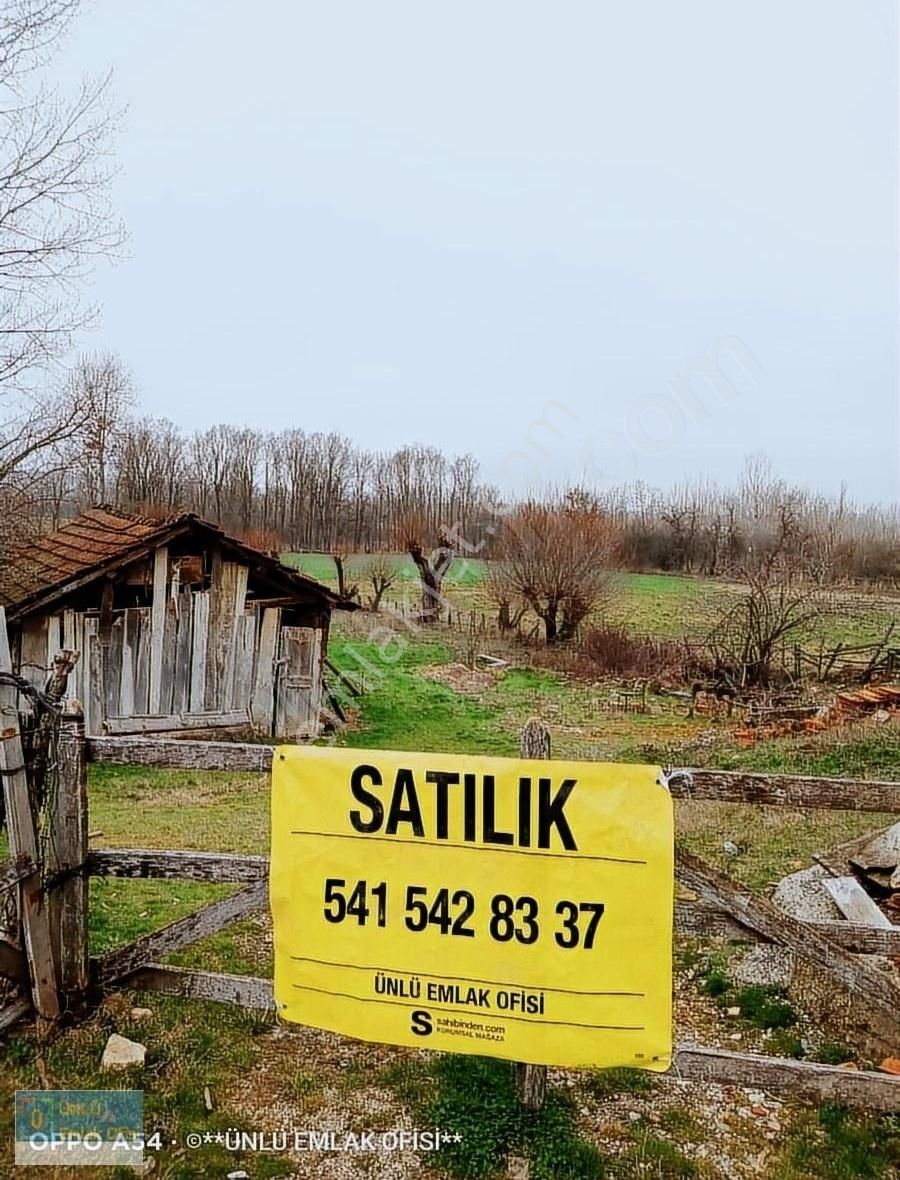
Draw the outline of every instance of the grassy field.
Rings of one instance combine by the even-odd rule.
[[[638,634],[671,639],[683,637],[699,639],[706,635],[725,611],[739,599],[739,588],[725,581],[684,575],[619,573],[615,578],[613,597],[602,613],[605,619]],[[806,644],[851,645],[880,642],[892,622],[900,622],[900,600],[853,592],[835,591],[820,618],[806,629],[800,639]],[[451,565],[444,589],[449,605],[493,613],[493,608],[484,585],[486,563],[475,558],[460,558]],[[327,553],[292,553],[283,560],[330,586],[336,584],[334,563]],[[415,593],[416,572],[412,559],[403,553],[388,556],[398,571],[398,579],[387,595],[396,600],[406,593]],[[365,554],[346,559],[352,582],[365,565]],[[365,599],[368,591],[363,583],[362,594]]]
[[[606,1174],[622,1177],[713,1177],[719,1173],[683,1153],[684,1117],[661,1095],[663,1120],[629,1122],[626,1111],[638,1100],[627,1077],[602,1082],[623,1105],[613,1171],[604,1165],[595,1130],[609,1122],[607,1099],[596,1106],[591,1075],[571,1079],[555,1096],[542,1123],[525,1138],[508,1099],[510,1074],[500,1062],[474,1065],[349,1042],[304,1029],[285,1036],[268,1020],[214,1005],[118,992],[109,996],[95,1016],[47,1047],[25,1026],[0,1048],[0,1099],[10,1111],[15,1087],[109,1085],[97,1067],[106,1037],[114,1030],[148,1045],[148,1065],[140,1080],[146,1091],[147,1125],[182,1141],[186,1131],[252,1127],[263,1121],[366,1127],[375,1109],[388,1124],[457,1112],[471,1149],[468,1159],[447,1156],[439,1171],[424,1166],[415,1176],[495,1176],[497,1144],[529,1154],[536,1179],[579,1180]],[[520,726],[533,714],[550,724],[555,755],[576,758],[898,776],[900,745],[890,725],[799,741],[786,739],[745,750],[735,744],[728,724],[688,717],[675,705],[643,715],[610,713],[604,692],[528,666],[494,676],[461,669],[449,637],[367,636],[358,619],[335,623],[330,656],[347,673],[363,672],[367,688],[339,742],[358,747],[515,754]],[[260,853],[267,851],[269,786],[267,776],[91,766],[91,825],[97,846],[152,846]],[[888,822],[890,817],[685,803],[677,805],[678,838],[757,890],[808,862],[811,854]],[[769,1180],[892,1176],[900,1158],[897,1130],[891,1123],[833,1117],[829,1122],[798,1108],[783,1142],[770,1147]],[[230,889],[197,883],[94,879],[91,884],[91,952],[101,954],[189,912]],[[260,914],[170,958],[179,965],[265,976],[272,974],[269,917]],[[163,1152],[153,1174],[171,1180],[218,1176],[243,1166],[251,1177],[287,1176],[293,1167],[281,1157],[230,1153],[213,1144],[194,1154],[179,1146]],[[695,593],[690,579],[630,580],[649,617]],[[9,1139],[0,1143],[0,1175],[11,1174]],[[739,843],[740,856],[726,857],[723,841]],[[214,1111],[204,1109],[203,1086],[213,1092]],[[131,1005],[148,1007],[153,1016],[138,1020]],[[483,1154],[483,1170],[472,1170],[475,1150]],[[485,1094],[495,1114],[484,1118]],[[97,1169],[99,1180],[118,1175]]]

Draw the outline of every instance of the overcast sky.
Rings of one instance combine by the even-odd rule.
[[[860,499],[898,496],[897,321],[897,22],[895,0],[635,0],[373,2],[93,0],[56,69],[65,80],[113,65],[117,98],[129,108],[119,143],[117,205],[131,233],[130,257],[96,276],[103,324],[84,344],[118,351],[135,374],[143,408],[192,429],[217,422],[343,431],[373,449],[420,441],[477,455],[487,476],[510,489],[545,480],[643,478],[664,484],[701,473],[727,481],[749,451],[765,451],[785,475],[830,490],[845,480]]]

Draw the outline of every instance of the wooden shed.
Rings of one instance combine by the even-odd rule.
[[[5,606],[14,663],[21,676],[42,687],[52,657],[63,647],[82,653],[69,689],[83,704],[88,734],[129,734],[246,728],[285,740],[305,739],[319,732],[323,666],[332,609],[353,607],[327,588],[189,513],[162,520],[136,517],[106,506],[89,511],[53,533],[41,535],[13,551],[0,568],[0,602]]]

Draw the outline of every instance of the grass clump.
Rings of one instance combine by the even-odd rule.
[[[788,1146],[779,1174],[783,1180],[807,1180],[811,1176],[821,1180],[886,1180],[897,1176],[900,1165],[900,1116],[867,1119],[838,1106],[826,1105],[821,1108],[817,1115],[809,1118]]]
[[[857,1056],[856,1052],[846,1044],[826,1041],[822,1043],[813,1055],[814,1059],[820,1063],[832,1065],[839,1065],[849,1061],[855,1061]]]
[[[785,990],[777,985],[749,985],[736,992],[732,997],[734,1005],[740,1007],[742,1018],[755,1027],[762,1029],[788,1029],[798,1022],[798,1014],[788,999]]]
[[[492,1059],[452,1055],[437,1059],[432,1068],[433,1093],[423,1112],[428,1125],[437,1126],[452,1135],[459,1133],[462,1141],[444,1146],[439,1157],[442,1169],[462,1180],[487,1180],[495,1175],[509,1153],[518,1153],[529,1159],[531,1180],[597,1180],[607,1175],[602,1157],[593,1146],[581,1138],[576,1129],[574,1105],[568,1094],[549,1089],[544,1107],[537,1113],[524,1113],[517,1100],[514,1065]]]

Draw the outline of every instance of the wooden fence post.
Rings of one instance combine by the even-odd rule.
[[[18,691],[13,683],[0,683],[0,772],[2,776],[11,859],[16,865],[30,872],[19,884],[19,912],[31,984],[32,1001],[39,1017],[51,1022],[57,1021],[60,1013],[53,958],[48,909],[44,902],[37,830],[30,798],[22,745],[18,709]],[[12,673],[12,666],[5,612],[0,605],[0,672]]]
[[[50,882],[49,908],[50,924],[60,1000],[66,1011],[77,1011],[83,1004],[89,980],[88,933],[88,806],[84,716],[77,701],[69,701],[61,719],[57,749],[58,761],[57,791],[48,800],[48,832],[47,871]]]
[[[529,1111],[537,1111],[542,1108],[545,1100],[547,1087],[547,1067],[518,1062],[516,1081],[519,1102]],[[520,757],[528,759],[549,759],[551,755],[551,741],[549,729],[540,719],[533,718],[526,723],[520,734]]]

